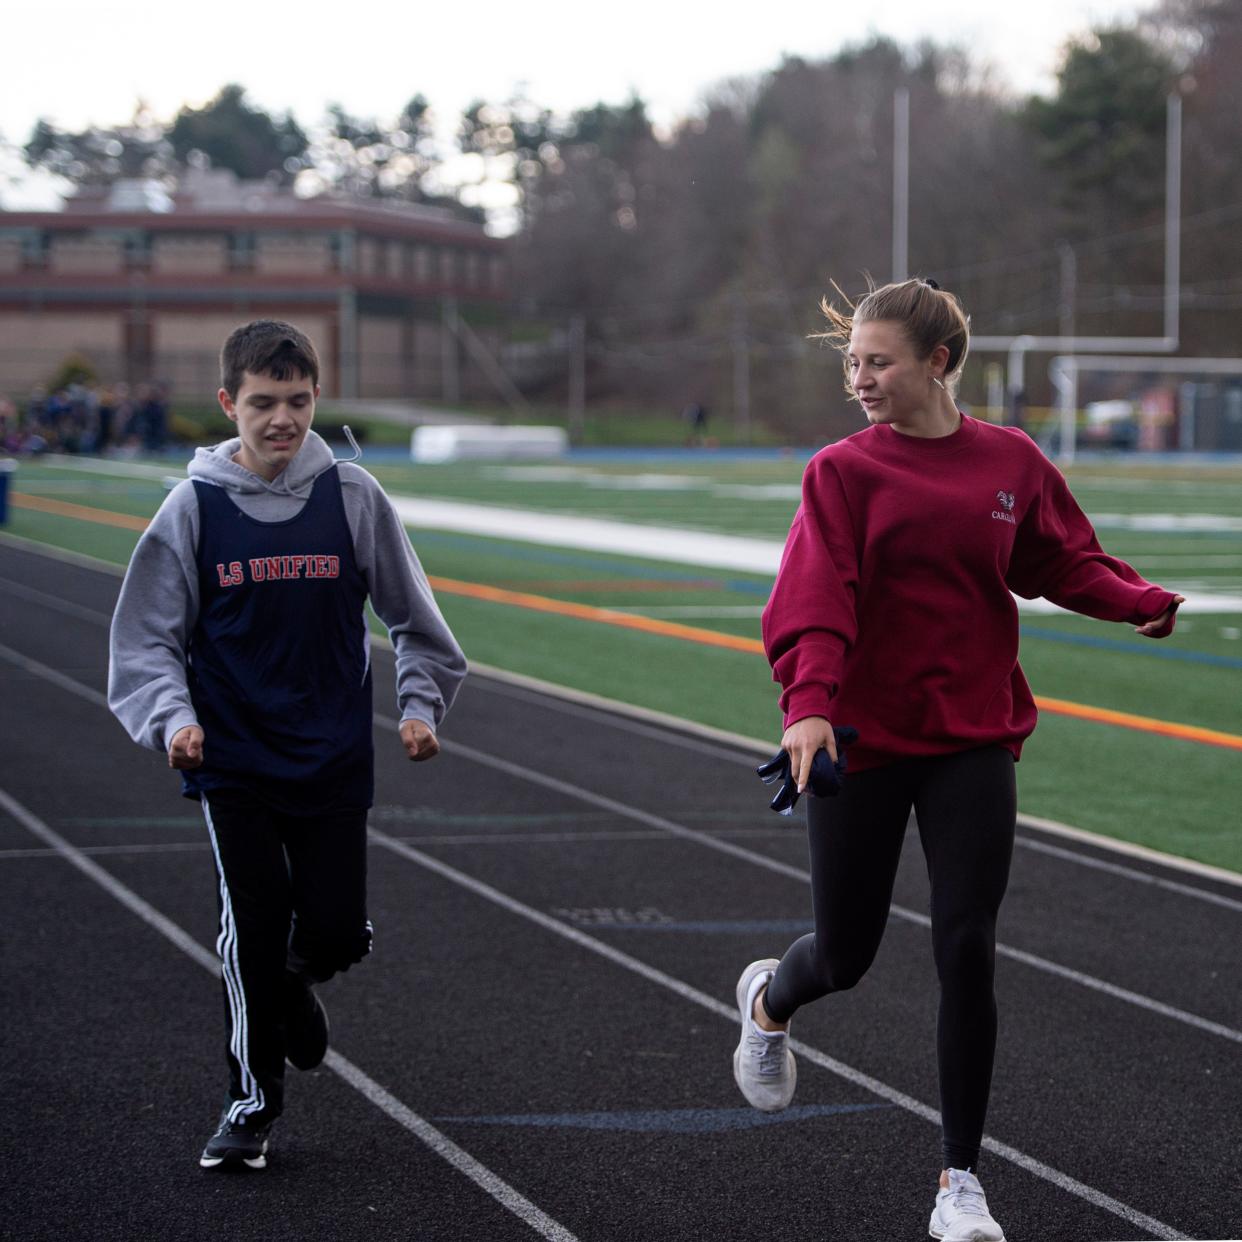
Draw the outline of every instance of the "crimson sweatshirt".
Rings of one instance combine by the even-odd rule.
[[[851,772],[907,758],[1002,744],[1018,756],[1037,719],[1034,699],[1018,662],[1018,611],[1013,595],[1040,597],[1097,619],[1143,624],[1173,606],[1173,593],[1145,581],[1128,564],[1106,555],[1059,472],[1024,432],[963,417],[959,430],[944,438],[916,438],[876,424],[824,449],[811,460],[804,475],[802,503],[795,516],[763,622],[765,649],[783,691],[780,701],[786,725],[812,715],[857,728],[861,737],[849,753]]]

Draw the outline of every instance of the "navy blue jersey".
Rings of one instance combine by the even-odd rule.
[[[194,480],[201,522],[197,556],[200,598],[199,616],[189,645],[188,684],[198,721],[204,732],[204,762],[200,768],[183,772],[183,793],[192,798],[212,789],[243,788],[290,814],[316,814],[371,805],[373,794],[372,701],[368,635],[364,615],[367,585],[356,563],[337,470],[333,466],[317,477],[308,501],[294,519],[271,523],[254,520],[237,507],[223,488]]]

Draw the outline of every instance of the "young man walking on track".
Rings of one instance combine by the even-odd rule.
[[[774,1112],[791,1103],[796,1075],[788,1034],[792,1014],[808,1002],[855,985],[870,967],[885,929],[908,816],[914,808],[930,879],[933,953],[941,987],[937,1039],[944,1160],[928,1231],[945,1242],[1004,1242],[977,1176],[997,1033],[994,971],[996,919],[1009,875],[1016,819],[1015,762],[1036,721],[1035,703],[1018,662],[1018,612],[1011,594],[1040,597],[1098,619],[1132,623],[1141,635],[1158,639],[1171,633],[1181,597],[1145,581],[1128,565],[1105,554],[1060,474],[1023,431],[981,423],[960,412],[952,395],[969,347],[969,324],[957,299],[931,282],[912,280],[872,290],[848,316],[825,303],[831,341],[845,357],[848,393],[861,404],[871,425],[813,457],[763,624],[765,647],[783,692],[784,748],[799,790],[805,789],[818,750],[838,759],[832,722],[858,729],[839,796],[808,799],[814,932],[796,941],[782,958],[755,961],[741,974],[736,991],[743,1033],[734,1055],[734,1078],[753,1107]]]
[[[411,761],[431,760],[438,752],[437,729],[466,672],[465,658],[444,621],[399,519],[379,484],[361,467],[340,462],[311,427],[319,386],[319,360],[310,339],[289,324],[260,320],[233,331],[222,351],[221,405],[238,436],[198,452],[136,546],[122,587],[111,630],[109,705],[136,742],[166,753],[188,797],[201,800],[215,861],[227,1034],[228,1102],[199,1164],[265,1167],[269,1130],[283,1109],[285,1060],[304,1071],[321,1064],[328,1046],[328,1017],[313,987],[364,958],[372,947],[366,908],[366,823],[373,795],[371,660],[364,606],[369,598],[394,644],[401,741]]]

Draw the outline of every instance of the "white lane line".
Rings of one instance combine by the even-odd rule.
[[[72,617],[107,627],[111,624],[111,616],[98,610],[85,607],[38,590],[4,577],[0,577],[0,586],[6,593]]]
[[[441,746],[447,753],[459,755],[479,764],[609,811],[781,875],[810,884],[810,875],[808,871],[666,819],[454,741],[441,738]],[[1210,1034],[1242,1044],[1242,1031],[1210,1020],[1014,947],[998,942],[996,953],[1027,966]],[[925,928],[931,927],[930,917],[894,903],[889,910],[898,918]],[[396,721],[375,715],[376,722],[395,729]]]
[[[625,829],[575,832],[456,833],[403,835],[395,838],[413,844],[455,846],[497,846],[556,844],[602,844],[618,842],[657,841],[667,839],[667,833],[659,830]],[[205,843],[134,843],[78,847],[88,857],[133,856],[204,852],[210,847]],[[59,857],[56,850],[48,848],[0,848],[0,861]],[[785,837],[787,829],[725,830],[721,834],[745,837],[764,836]],[[373,822],[384,823],[383,818],[375,818]]]
[[[205,852],[209,847],[205,842],[200,844],[190,843],[156,843],[137,845],[108,845],[80,847],[80,852],[87,857],[149,855],[189,852]],[[0,849],[0,861],[14,859],[59,857],[59,851],[52,848],[15,849]]]
[[[688,721],[487,666],[472,665],[472,669],[494,694],[530,702],[559,713],[604,722],[609,727],[659,740],[687,749],[751,766],[774,753],[774,744],[737,734],[728,734]],[[1118,853],[1218,882],[1242,887],[1242,875],[1035,816],[1019,813],[1017,824],[1106,851]],[[1157,879],[1149,873],[1115,864],[1105,864],[1102,869],[1230,908],[1235,903],[1208,890]],[[1093,856],[1066,850],[1056,856],[1092,867],[1100,862]],[[1018,845],[1039,849],[1041,844],[1019,836]],[[1056,847],[1045,847],[1050,854]]]
[[[125,565],[65,549],[0,530],[0,546],[6,546],[27,554],[97,572],[113,577],[122,578],[127,570]]]
[[[0,643],[0,656],[27,672],[50,682],[107,711],[109,710],[106,695],[61,673],[57,670]]]
[[[1057,821],[1026,814],[1019,814],[1019,825],[1077,844],[1083,844],[1091,848],[1154,864],[1167,870],[1179,871],[1192,876],[1242,889],[1242,873],[1166,853],[1128,841],[1103,836]],[[1202,896],[1205,891],[1188,886],[1189,894]],[[1075,861],[1092,856],[1075,854]]]
[[[739,734],[728,734],[658,713],[541,682],[529,685],[526,678],[486,666],[480,673],[489,693],[530,703],[559,714],[604,723],[607,727],[675,745],[683,749],[749,765],[774,753],[776,747]],[[686,725],[695,731],[687,734]],[[478,667],[472,663],[472,673]]]
[[[1135,882],[1142,883],[1214,904],[1238,912],[1242,912],[1242,901],[1220,894],[1168,879],[1134,868],[1026,837],[1018,839],[1017,844],[1029,850],[1072,862],[1085,867],[1124,877]]]
[[[736,1008],[671,975],[542,912],[469,875],[372,828],[370,837],[383,847],[494,904],[537,925],[709,1011],[732,1024],[737,1022]],[[1162,1239],[1185,1240],[1189,1236],[1004,1143],[984,1135],[983,1148],[1015,1164],[1031,1174]],[[911,1096],[796,1039],[790,1039],[790,1047],[804,1059],[938,1127],[942,1123],[939,1112]]]
[[[463,1149],[407,1107],[345,1057],[330,1051],[324,1063],[377,1107],[544,1238],[557,1242],[578,1242],[574,1234],[554,1220]],[[0,788],[0,806],[49,847],[207,971],[219,976],[219,959],[166,916],[59,835],[4,790]]]

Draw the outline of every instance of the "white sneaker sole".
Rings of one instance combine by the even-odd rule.
[[[266,1159],[267,1144],[265,1140],[263,1151],[258,1156],[239,1159],[233,1156],[210,1157],[204,1154],[200,1158],[200,1167],[207,1169],[216,1168],[225,1163],[236,1164],[242,1164],[251,1169],[258,1170],[264,1170],[267,1164]]]
[[[999,1239],[988,1239],[984,1233],[973,1231],[968,1235],[961,1235],[953,1242],[1007,1242],[1003,1236]],[[934,1210],[929,1226],[929,1236],[938,1242],[942,1242],[947,1236],[947,1230],[942,1227],[938,1227]]]

